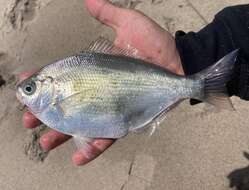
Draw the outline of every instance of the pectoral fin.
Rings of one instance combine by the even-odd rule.
[[[55,103],[57,108],[63,113],[64,117],[66,117],[70,116],[74,113],[78,112],[78,111],[82,110],[83,107],[86,106],[85,98],[88,92],[89,94],[91,90],[89,89],[86,94],[86,92],[79,92],[75,93],[70,96],[67,97],[60,100]]]

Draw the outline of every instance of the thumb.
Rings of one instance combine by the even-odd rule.
[[[122,21],[121,18],[125,9],[120,8],[114,5],[107,0],[85,0],[85,4],[90,14],[98,20],[106,25],[107,25],[113,28],[113,29],[117,29],[120,25]]]

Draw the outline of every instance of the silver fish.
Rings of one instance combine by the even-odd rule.
[[[17,98],[28,107],[31,112],[40,120],[48,126],[62,133],[70,135],[74,137],[80,149],[87,139],[100,138],[113,138],[115,139],[123,137],[131,131],[135,131],[143,129],[150,124],[177,103],[185,99],[192,98],[207,102],[221,108],[226,108],[231,109],[232,105],[226,93],[226,89],[225,85],[228,81],[232,72],[238,51],[234,51],[223,58],[212,66],[203,71],[192,76],[185,77],[177,75],[165,69],[136,58],[130,57],[132,52],[128,50],[123,50],[116,47],[109,41],[102,38],[91,45],[88,51],[85,51],[75,56],[69,57],[52,64],[46,66],[29,78],[20,83],[17,88]]]

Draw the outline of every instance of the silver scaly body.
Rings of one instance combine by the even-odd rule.
[[[126,135],[128,131],[142,127],[148,124],[170,106],[183,99],[192,97],[201,94],[201,81],[197,82],[189,78],[179,76],[159,67],[145,62],[141,60],[119,56],[85,52],[80,55],[67,58],[42,69],[38,75],[44,78],[48,77],[53,79],[52,83],[53,87],[53,97],[51,97],[55,103],[46,108],[43,112],[36,115],[49,126],[65,134],[74,135],[76,134],[93,138],[95,137],[118,138]]]
[[[88,50],[78,55],[67,58],[46,66],[29,78],[20,83],[17,88],[17,97],[21,102],[27,106],[34,115],[49,127],[65,134],[72,135],[76,141],[76,145],[80,148],[87,146],[86,138],[112,138],[116,139],[125,136],[131,131],[135,131],[143,129],[164,113],[170,110],[172,106],[185,99],[192,98],[207,102],[221,108],[226,108],[231,109],[232,105],[226,93],[226,83],[229,81],[238,52],[237,50],[230,53],[210,67],[192,76],[187,77],[176,75],[165,69],[137,58],[130,50],[119,49],[108,40],[101,38],[90,46]]]

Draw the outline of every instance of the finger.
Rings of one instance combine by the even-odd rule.
[[[23,124],[25,128],[29,128],[31,129],[36,127],[42,123],[33,115],[33,114],[28,111],[24,113],[23,118]]]
[[[79,150],[76,152],[74,154],[72,158],[74,164],[78,165],[82,165],[86,164],[91,161],[97,157],[102,153],[115,142],[114,141],[113,139],[96,139],[90,144],[89,148],[81,150]]]
[[[71,138],[70,136],[66,135],[65,135],[54,130],[50,130],[50,131],[43,135],[42,136],[40,139],[40,144],[43,149],[47,151],[51,150],[62,144]]]
[[[85,0],[85,4],[90,14],[101,22],[115,29],[117,29],[121,23],[125,22],[124,21],[122,17],[123,16],[123,12],[127,10],[114,5],[108,1],[106,0]]]

